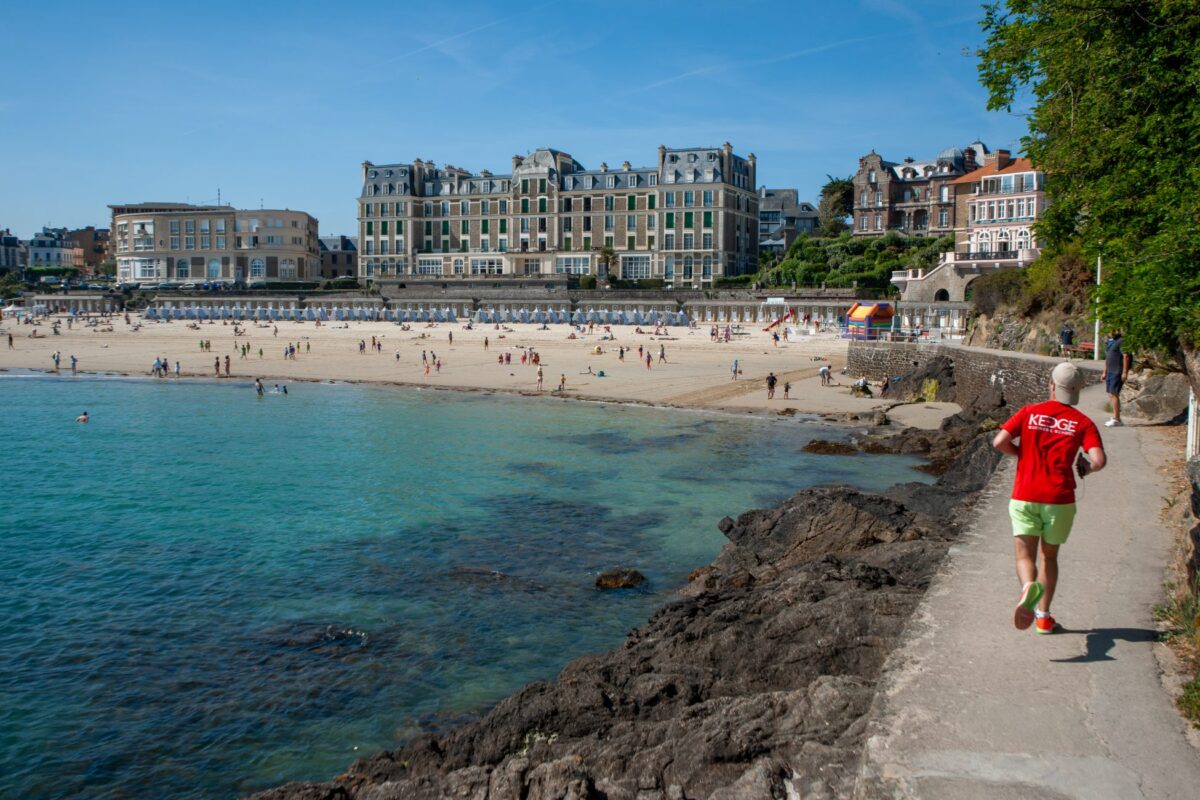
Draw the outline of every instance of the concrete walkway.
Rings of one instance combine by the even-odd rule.
[[[1157,522],[1166,492],[1156,468],[1167,456],[1155,437],[1134,427],[1101,428],[1110,467],[1084,481],[1072,538],[1060,551],[1060,577],[1053,610],[1062,630],[1051,637],[1014,629],[1011,615],[1019,594],[1007,507],[1015,461],[1007,460],[977,508],[975,525],[954,549],[916,614],[904,642],[893,655],[877,701],[856,794],[859,798],[917,797],[929,800],[972,798],[1076,798],[1080,800],[1151,798],[1194,800],[1200,796],[1200,758],[1159,679],[1152,606],[1163,599],[1163,581],[1172,535]],[[1079,407],[1099,424],[1106,418],[1101,387],[1086,389]]]

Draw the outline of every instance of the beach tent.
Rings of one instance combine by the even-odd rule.
[[[317,310],[318,318],[322,321],[329,321],[330,317],[327,309],[322,306]]]
[[[446,307],[444,312],[446,321],[453,323],[458,321],[454,309],[450,307]]]
[[[894,310],[890,303],[855,303],[850,309],[846,316],[846,338],[861,339],[876,339],[891,330]]]

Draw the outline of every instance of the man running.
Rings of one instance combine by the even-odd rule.
[[[1068,540],[1076,510],[1073,466],[1081,477],[1105,468],[1106,458],[1098,428],[1089,418],[1075,409],[1084,380],[1081,371],[1069,361],[1055,366],[1051,377],[1048,401],[1023,407],[1002,425],[992,444],[1001,453],[1017,457],[1017,470],[1009,508],[1013,529],[1017,573],[1022,585],[1021,598],[1014,612],[1014,625],[1022,631],[1035,622],[1038,634],[1051,634],[1056,627],[1050,612],[1058,575],[1058,549]],[[1037,561],[1039,543],[1043,560],[1040,582]]]

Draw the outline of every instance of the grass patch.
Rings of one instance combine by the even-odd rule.
[[[1169,600],[1155,608],[1155,617],[1166,626],[1161,638],[1170,643],[1195,676],[1184,685],[1183,692],[1176,700],[1177,707],[1195,727],[1200,728],[1200,577],[1190,586],[1168,586]]]
[[[1191,722],[1195,727],[1200,728],[1200,676],[1197,677],[1184,686],[1184,690],[1176,702],[1178,708]]]

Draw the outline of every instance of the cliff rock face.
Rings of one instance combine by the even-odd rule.
[[[934,485],[906,484],[878,496],[840,488],[804,490],[773,509],[751,511],[720,523],[729,543],[711,565],[695,571],[682,599],[663,607],[617,650],[571,662],[554,681],[529,685],[471,724],[357,761],[332,783],[291,784],[256,795],[257,800],[386,800],[457,797],[487,799],[599,798],[626,799],[841,797],[849,793],[878,673],[958,529],[959,512],[986,483],[998,458],[972,422],[953,434],[960,454],[954,468]]]

